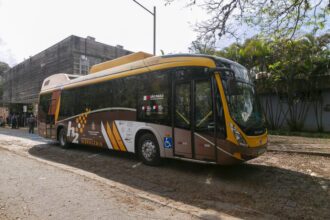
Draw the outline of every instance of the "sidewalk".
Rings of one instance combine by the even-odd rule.
[[[287,136],[269,135],[269,138],[268,151],[275,152],[281,152],[296,153],[316,155],[325,156],[330,157],[330,139],[312,138],[301,137],[295,136]]]

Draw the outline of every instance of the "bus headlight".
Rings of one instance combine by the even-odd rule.
[[[234,125],[230,123],[230,127],[236,139],[240,146],[247,147],[248,147],[248,145],[243,137]]]

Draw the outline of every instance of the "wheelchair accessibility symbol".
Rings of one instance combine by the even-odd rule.
[[[167,148],[172,148],[172,138],[170,137],[164,137],[164,147]]]

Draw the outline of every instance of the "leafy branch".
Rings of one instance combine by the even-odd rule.
[[[224,36],[228,36],[240,39],[242,27],[255,28],[261,31],[261,34],[277,38],[295,38],[302,26],[310,26],[314,32],[324,28],[330,13],[330,3],[326,0],[239,0],[185,0],[187,7],[202,7],[211,18],[196,25],[195,29],[199,34],[199,40],[203,40],[207,42],[214,42]],[[165,0],[166,4],[170,4],[181,0]]]

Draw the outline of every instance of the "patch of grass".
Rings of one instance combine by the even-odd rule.
[[[275,135],[292,136],[310,137],[313,138],[325,138],[330,139],[330,132],[314,132],[298,131],[280,130],[268,130],[268,133],[271,135]]]

